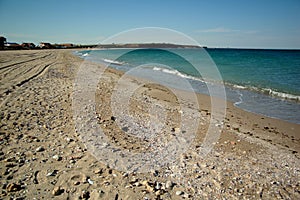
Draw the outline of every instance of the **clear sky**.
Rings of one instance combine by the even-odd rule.
[[[232,47],[255,48],[295,48],[300,49],[300,0],[202,0],[124,0],[120,1],[110,0],[79,0],[0,0],[0,35],[5,36],[9,42],[32,42],[37,43],[41,42],[62,43],[69,42],[79,44],[99,43],[104,39],[119,32],[134,28],[149,27],[160,27],[172,29],[183,33],[193,38],[201,44],[210,47]]]

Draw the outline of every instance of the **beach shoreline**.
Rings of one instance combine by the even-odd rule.
[[[284,137],[300,141],[300,136],[296,130],[300,130],[300,124],[290,122],[276,118],[266,116],[245,110],[234,105],[235,102],[233,102],[226,100],[222,100],[216,97],[212,97],[207,95],[189,91],[181,90],[176,88],[172,88],[183,96],[192,99],[192,95],[196,95],[199,101],[197,102],[200,110],[211,112],[211,102],[212,98],[221,101],[221,102],[226,101],[226,114],[225,118],[230,118],[231,120],[226,119],[224,125],[230,128],[239,129],[238,126],[245,130],[239,130],[241,133],[246,135],[256,130],[262,129],[264,131],[253,136],[260,139],[267,141],[272,139],[269,138],[276,138],[277,136],[273,137],[267,134],[267,136],[264,136],[265,132],[277,135],[278,133],[280,137]],[[142,78],[134,77],[126,75],[129,82],[140,81],[140,84],[144,82],[148,83],[148,80],[143,80]],[[122,76],[125,72],[111,68],[107,68],[107,71],[118,76]],[[164,99],[163,95],[158,95],[157,98],[160,99]],[[282,141],[278,140],[278,146]],[[289,145],[282,143],[282,146]],[[230,117],[233,112],[234,117]],[[247,119],[246,123],[241,121],[245,120]],[[273,142],[269,141],[271,145]],[[278,132],[282,133],[281,136]],[[300,149],[297,149],[298,152]]]
[[[138,72],[138,77],[143,77],[150,80],[154,77],[161,77],[162,80],[166,80],[170,87],[175,87],[182,90],[187,90],[203,94],[210,95],[207,87],[213,88],[225,86],[226,94],[226,100],[235,102],[236,106],[250,112],[261,114],[270,117],[280,119],[294,123],[300,124],[299,119],[299,111],[300,105],[298,101],[299,97],[296,91],[297,84],[292,84],[296,79],[294,75],[297,73],[297,67],[293,69],[296,72],[287,73],[288,66],[297,66],[295,59],[293,60],[297,54],[283,54],[283,59],[287,56],[291,56],[291,63],[285,62],[280,69],[278,62],[270,59],[266,61],[266,57],[280,57],[281,51],[270,54],[268,50],[256,51],[231,50],[171,49],[155,49],[107,50],[82,51],[76,52],[77,55],[84,59],[106,65],[110,64],[110,67],[129,73],[134,73],[142,70],[145,72]],[[214,73],[222,75],[222,77],[216,78],[201,77],[202,70],[201,66],[209,60],[215,64],[211,63],[212,66],[207,68],[218,69]],[[281,90],[284,84],[282,79],[275,77],[280,75],[289,79],[285,90]],[[178,84],[176,78],[184,82],[188,81],[192,88]],[[190,60],[194,60],[187,63],[183,62],[177,55],[185,57]],[[206,57],[206,61],[200,61],[202,56]],[[239,61],[239,56],[231,57],[236,54],[241,56],[241,61]],[[255,57],[253,62],[250,59],[251,55]],[[260,74],[267,74],[267,79]],[[260,66],[259,62],[264,62],[263,66]],[[192,61],[194,67],[190,66]],[[196,72],[197,70],[201,72],[200,74]],[[290,115],[285,115],[287,111]],[[265,62],[269,62],[267,66]],[[269,79],[273,75],[273,79]]]
[[[1,111],[1,163],[0,167],[2,188],[1,198],[24,197],[30,199],[39,196],[48,199],[53,197],[90,199],[105,198],[141,199],[147,197],[151,199],[176,199],[189,198],[193,199],[226,198],[236,199],[241,198],[286,198],[295,199],[300,198],[299,174],[300,156],[300,125],[248,112],[236,107],[231,102],[227,102],[226,115],[222,123],[223,129],[211,152],[205,157],[196,156],[199,152],[210,122],[211,112],[209,96],[197,94],[199,106],[200,122],[194,140],[186,152],[180,156],[176,165],[164,166],[156,171],[144,173],[127,173],[108,166],[98,158],[93,149],[82,139],[82,135],[75,130],[73,99],[74,91],[74,80],[84,60],[72,54],[75,50],[71,50],[29,50],[0,52],[0,65],[1,85],[0,89]],[[140,152],[143,146],[148,146],[141,139],[127,138],[125,129],[119,128],[110,108],[112,91],[124,73],[108,67],[99,81],[96,92],[96,110],[99,125],[107,135],[111,143],[121,148]],[[175,95],[167,88],[149,84],[138,88],[130,105],[131,112],[140,117],[141,122],[146,122],[149,116],[145,112],[154,101],[163,106],[169,111],[166,120],[169,124],[163,128],[162,139],[168,141],[177,130],[179,124],[178,117],[182,106],[195,111],[193,105],[186,101],[180,106]],[[144,80],[129,76],[122,88],[137,86]],[[188,99],[192,93],[177,90],[180,94]],[[103,69],[100,64],[92,63],[90,64]],[[150,101],[144,105],[144,98]]]

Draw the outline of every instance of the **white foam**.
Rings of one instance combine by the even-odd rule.
[[[294,100],[296,101],[300,101],[300,96],[295,95],[282,92],[278,92],[273,90],[269,88],[264,88],[263,91],[268,93],[269,95],[274,96],[280,97],[286,99]]]
[[[242,100],[243,94],[237,90],[237,92],[239,96],[239,101],[234,103],[235,107],[236,106],[240,104],[243,103],[243,98]]]
[[[227,83],[227,85],[237,89],[246,90],[254,91],[259,93],[263,93],[263,94],[279,98],[284,99],[296,101],[300,101],[300,96],[287,93],[281,92],[276,91],[270,88],[260,88],[253,86],[248,86],[250,87],[244,86],[233,84]]]
[[[104,62],[112,64],[120,65],[125,64],[123,62],[119,62],[114,60],[107,59],[103,59]]]
[[[247,87],[239,85],[233,85],[234,88],[241,89],[246,89]]]
[[[174,75],[187,79],[194,80],[202,82],[205,82],[202,79],[192,76],[182,73],[177,70],[173,69],[162,68],[158,67],[153,67],[154,72],[155,71],[159,71],[170,74]]]

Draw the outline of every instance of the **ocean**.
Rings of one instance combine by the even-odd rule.
[[[225,84],[226,97],[221,97],[234,103],[234,105],[244,110],[287,121],[300,124],[300,50],[265,50],[243,49],[202,49],[185,48],[181,49],[110,49],[79,51],[74,54],[94,62],[104,63],[110,67],[127,72],[136,71],[136,75],[150,80],[154,77],[159,77],[168,86],[185,90],[192,90],[199,93],[212,95],[208,90],[208,85],[212,85],[217,88],[220,84]],[[191,88],[180,85],[177,81],[178,77],[186,79],[191,84]],[[217,76],[214,67],[218,70],[219,74]],[[217,93],[212,96],[218,96]]]

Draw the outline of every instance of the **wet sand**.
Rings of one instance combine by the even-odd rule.
[[[187,151],[178,157],[174,163],[164,166],[158,170],[142,173],[120,171],[117,166],[108,166],[86,142],[79,131],[75,128],[73,104],[73,86],[78,69],[83,61],[72,54],[71,50],[34,50],[30,51],[0,51],[0,121],[0,160],[1,199],[29,199],[133,199],[253,199],[300,199],[300,159],[300,125],[266,117],[240,110],[227,101],[226,117],[220,124],[223,128],[220,136],[211,152],[204,157],[199,156],[211,117],[210,98],[204,95],[197,95],[200,107],[196,109],[194,104],[185,100],[181,105],[171,91],[158,85],[149,84],[136,90],[129,106],[130,113],[137,118],[142,127],[154,116],[159,115],[159,108],[152,113],[148,112],[152,105],[163,106],[167,112],[166,120],[159,137],[141,138],[130,134],[134,129],[118,126],[119,118],[114,116],[111,107],[111,95],[123,73],[111,69],[107,69],[99,81],[96,93],[96,120],[111,143],[123,150],[137,153],[151,151],[151,144],[168,141],[185,131],[180,125],[180,115],[183,107],[200,114],[198,127],[194,139]],[[129,77],[123,87],[125,93],[127,87],[134,87],[143,81]],[[183,91],[178,91],[188,99],[191,94]]]

